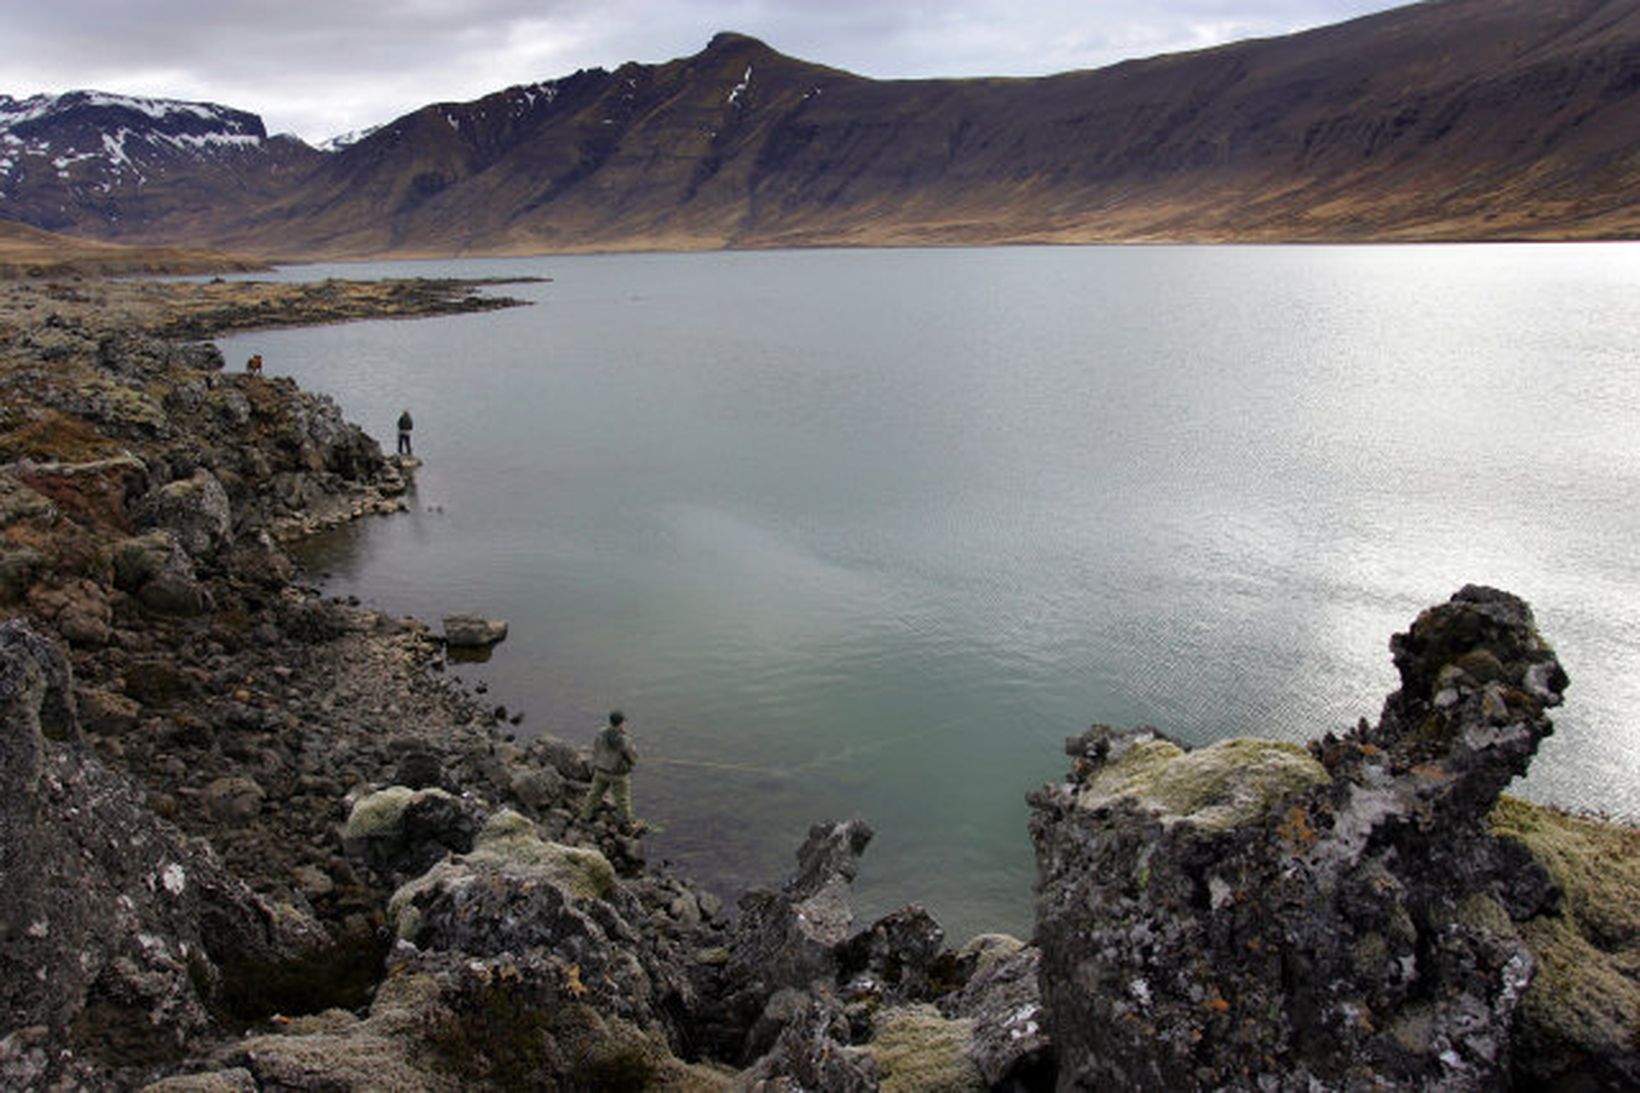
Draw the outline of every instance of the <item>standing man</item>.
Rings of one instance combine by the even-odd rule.
[[[409,409],[404,409],[397,422],[397,454],[407,456],[412,454],[411,437],[413,422]]]
[[[590,793],[580,815],[582,820],[590,820],[607,791],[613,790],[616,808],[623,825],[634,826],[630,774],[639,756],[625,728],[625,715],[617,709],[608,715],[608,724],[600,729],[593,745],[591,760],[593,775]]]

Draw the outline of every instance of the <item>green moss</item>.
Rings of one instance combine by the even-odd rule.
[[[1120,798],[1141,795],[1146,792],[1164,768],[1187,753],[1176,745],[1160,740],[1135,742],[1119,759],[1100,768],[1082,790],[1080,801],[1086,807],[1098,807]]]
[[[1521,1018],[1526,1040],[1543,1056],[1558,1055],[1570,1059],[1636,1050],[1640,1026],[1640,829],[1577,816],[1503,796],[1488,819],[1494,834],[1522,844],[1548,871],[1563,893],[1561,914],[1537,916],[1519,928],[1538,963],[1538,970],[1522,1001]]]
[[[586,899],[606,899],[616,891],[616,877],[613,867],[601,852],[593,849],[562,845],[541,839],[533,823],[513,810],[503,809],[491,817],[479,834],[469,860],[544,867],[573,895]]]
[[[1352,947],[1352,961],[1358,973],[1364,976],[1372,976],[1378,974],[1387,962],[1389,954],[1388,944],[1382,934],[1375,932],[1368,932],[1358,938]]]
[[[345,830],[345,837],[349,839],[379,838],[395,834],[405,810],[413,803],[431,796],[450,797],[447,791],[437,788],[414,790],[404,786],[392,786],[356,801],[350,813]]]
[[[1080,802],[1083,807],[1099,807],[1126,797],[1165,814],[1164,819],[1184,820],[1211,830],[1223,830],[1261,821],[1275,804],[1308,787],[1329,780],[1324,768],[1300,745],[1238,737],[1189,753],[1159,740],[1137,744],[1116,762],[1099,771],[1085,788]]]
[[[129,429],[134,427],[158,433],[167,425],[167,418],[157,399],[138,389],[98,376],[85,378],[78,386],[79,394],[94,407],[93,417],[108,426]]]
[[[1512,936],[1516,933],[1514,925],[1507,912],[1495,898],[1483,893],[1472,893],[1459,903],[1455,910],[1454,921],[1460,924],[1500,936]]]
[[[881,1089],[888,1093],[941,1093],[959,1090],[982,1090],[986,1087],[977,1068],[963,1050],[973,1034],[973,1021],[964,1019],[947,1020],[931,1005],[888,1009],[877,1017],[874,1038],[863,1048],[876,1061],[881,1077]]]
[[[419,877],[410,880],[393,893],[388,906],[388,916],[401,938],[413,939],[420,930],[420,917],[414,902],[419,895],[443,885],[460,884],[484,868],[540,870],[573,897],[581,899],[608,899],[618,886],[614,869],[607,859],[596,849],[566,846],[541,839],[533,823],[515,811],[503,809],[491,817],[479,834],[472,851],[457,861],[441,861]],[[364,804],[399,790],[408,795],[404,787],[393,787],[355,805],[355,815]],[[389,811],[395,798],[382,801],[380,810]],[[352,837],[353,825],[351,817],[348,834]],[[376,822],[368,816],[365,825]]]
[[[165,555],[165,540],[157,534],[129,539],[115,545],[110,552],[110,559],[117,585],[128,592],[137,590],[157,573],[163,563]]]

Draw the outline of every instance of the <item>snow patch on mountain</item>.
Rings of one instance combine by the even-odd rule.
[[[727,104],[732,105],[737,105],[741,96],[749,89],[751,81],[753,68],[748,63],[741,81],[732,88],[727,98]]]
[[[0,184],[32,168],[38,172],[53,171],[59,179],[105,191],[115,182],[145,183],[149,175],[179,162],[196,165],[200,160],[260,148],[266,139],[262,122],[256,115],[208,103],[149,98],[94,91],[75,91],[57,95],[42,94],[19,100],[0,94],[0,144],[6,152],[0,159]]]
[[[329,153],[337,152],[356,144],[382,129],[381,124],[338,134],[316,144],[318,150]]]

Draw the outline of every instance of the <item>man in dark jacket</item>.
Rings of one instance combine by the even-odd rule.
[[[412,455],[411,434],[413,427],[413,421],[409,411],[405,408],[397,421],[397,451],[399,455]]]
[[[595,739],[591,759],[593,777],[591,789],[581,813],[582,820],[590,820],[607,792],[613,790],[617,812],[623,824],[634,824],[630,774],[639,756],[625,728],[625,715],[617,709],[608,715],[608,724],[600,729]]]

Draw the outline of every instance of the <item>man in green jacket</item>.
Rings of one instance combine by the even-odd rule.
[[[581,819],[590,820],[607,792],[613,790],[615,803],[620,820],[627,825],[634,825],[630,773],[639,756],[625,728],[626,717],[617,709],[608,715],[608,724],[600,729],[594,742],[591,759],[593,778],[590,792],[581,813]]]

